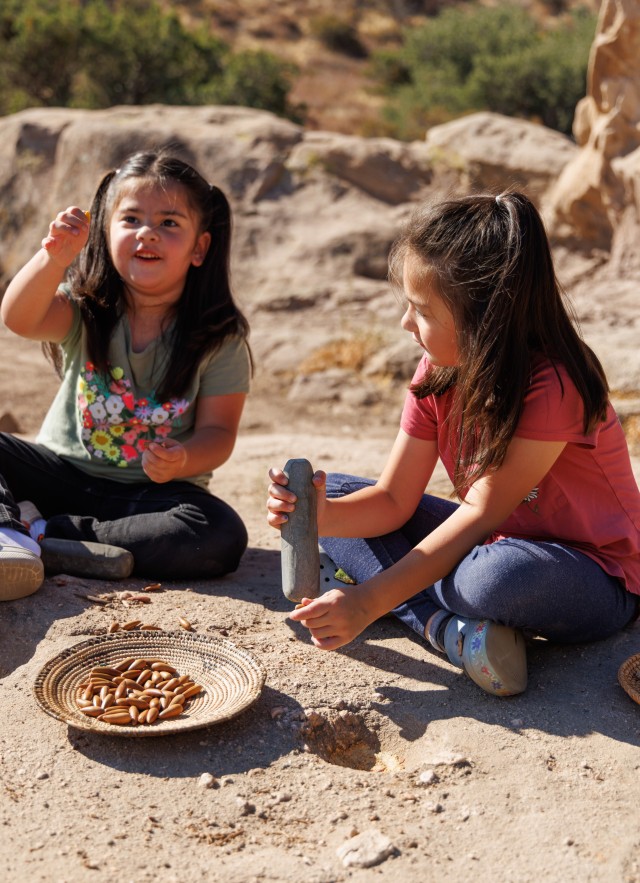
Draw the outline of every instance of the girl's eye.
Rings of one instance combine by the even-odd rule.
[[[127,216],[123,216],[122,219],[123,223],[129,224],[133,224],[137,223],[137,218],[134,216],[129,215]]]
[[[169,219],[165,219],[162,223],[163,226],[172,227],[176,227],[178,226],[175,220],[168,218]]]

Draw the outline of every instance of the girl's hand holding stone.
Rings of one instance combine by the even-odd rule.
[[[291,620],[300,622],[310,631],[312,644],[321,649],[334,650],[349,643],[373,621],[366,604],[366,592],[361,584],[343,589],[333,589],[313,600],[303,598],[299,606],[288,616]]]
[[[59,213],[49,227],[49,235],[42,240],[42,246],[46,251],[52,261],[64,268],[68,267],[75,259],[87,242],[89,231],[89,215],[77,207],[70,207]]]
[[[147,476],[156,483],[164,483],[175,479],[186,464],[187,453],[183,445],[172,439],[167,439],[162,442],[151,442],[142,455],[142,467]]]
[[[267,507],[268,511],[267,521],[270,526],[278,529],[288,520],[288,513],[294,512],[297,499],[294,493],[287,489],[288,480],[284,472],[280,469],[271,467],[268,473],[271,483],[268,489]],[[313,474],[313,484],[317,491],[318,509],[318,525],[321,526],[326,500],[325,490],[326,484],[326,473],[318,471]]]

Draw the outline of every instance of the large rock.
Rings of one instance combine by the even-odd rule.
[[[449,164],[458,163],[469,177],[470,187],[475,190],[489,189],[499,192],[510,187],[520,189],[538,204],[567,163],[573,159],[577,151],[576,145],[567,137],[542,125],[489,112],[479,112],[430,129],[426,136],[426,144],[432,157],[444,154]]]
[[[576,156],[564,169],[548,200],[547,214],[552,232],[557,240],[562,240],[577,248],[605,251],[628,270],[630,266],[640,267],[640,247],[637,243],[639,164],[634,155],[640,146],[640,3],[636,0],[603,0],[589,62],[588,94],[577,106],[574,122],[574,133],[580,148]]]

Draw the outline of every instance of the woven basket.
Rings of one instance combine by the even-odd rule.
[[[131,632],[118,632],[90,639],[67,649],[48,662],[38,674],[34,687],[35,696],[41,708],[47,713],[73,727],[97,733],[129,737],[159,736],[185,732],[226,721],[242,712],[259,697],[266,678],[264,667],[251,655],[227,640],[183,632],[154,631],[149,633]],[[182,715],[149,725],[118,726],[89,718],[81,713],[77,703],[79,688],[93,667],[113,666],[130,656],[159,658],[176,668],[180,674],[189,674],[203,689],[199,694],[191,698]]]
[[[640,654],[636,654],[625,661],[620,667],[618,671],[618,680],[621,686],[636,703],[640,704]]]

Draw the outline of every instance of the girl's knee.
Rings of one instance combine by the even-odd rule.
[[[361,488],[375,484],[375,481],[347,474],[339,473],[328,473],[326,481],[326,493],[328,497],[335,498],[347,495]]]

